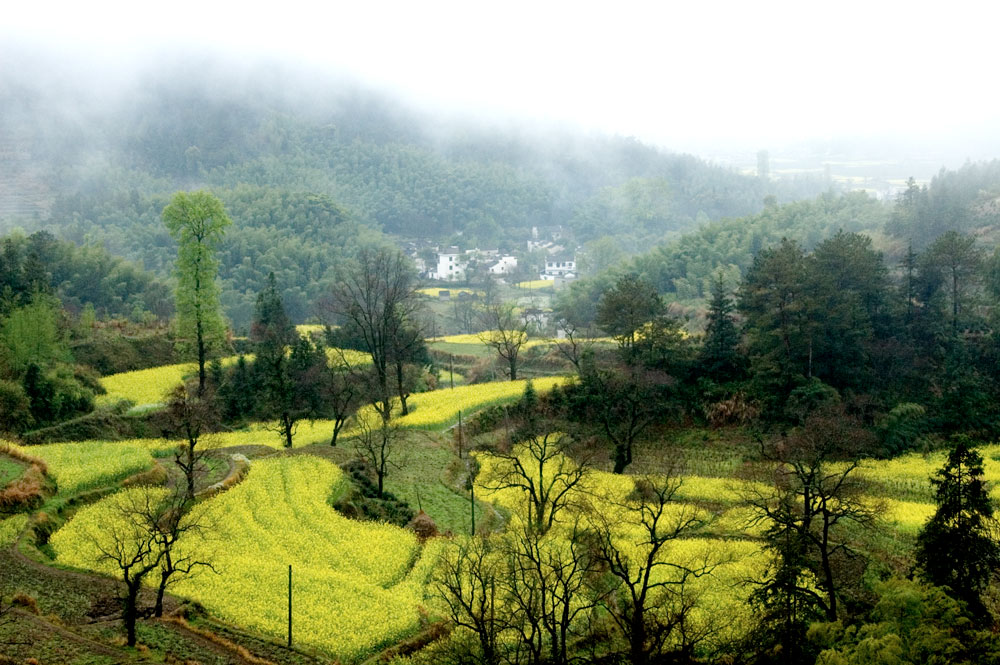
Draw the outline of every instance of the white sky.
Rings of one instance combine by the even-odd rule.
[[[8,2],[0,16],[0,40],[32,43],[75,60],[91,55],[105,64],[141,61],[163,50],[181,52],[210,47],[240,55],[278,55],[329,66],[372,84],[397,90],[424,104],[463,111],[522,116],[630,135],[667,144],[736,139],[761,142],[845,134],[938,135],[973,128],[1000,129],[1000,89],[996,70],[999,5],[985,0],[976,3],[763,1],[719,2],[692,0],[654,2],[514,1],[305,2],[301,0],[225,2],[106,0],[51,2]]]

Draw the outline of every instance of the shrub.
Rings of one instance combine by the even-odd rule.
[[[0,380],[0,433],[19,434],[32,426],[34,421],[31,411],[30,401],[23,387],[15,382]]]
[[[39,609],[35,598],[23,592],[16,592],[11,599],[11,604],[23,608],[32,614],[39,615]]]
[[[334,504],[334,508],[346,516],[355,519],[385,522],[403,527],[407,526],[414,518],[414,512],[408,504],[388,491],[383,491],[383,497],[379,498],[376,484],[372,481],[367,466],[358,459],[341,466],[352,482],[355,490]]]
[[[0,512],[13,512],[38,507],[44,500],[47,487],[47,467],[44,461],[7,445],[0,445],[0,453],[29,465],[22,475],[0,490]]]
[[[32,530],[34,534],[37,546],[42,546],[47,544],[51,536],[59,526],[47,513],[39,512],[32,519]]]
[[[421,509],[414,518],[407,524],[407,528],[411,529],[421,541],[437,536],[439,532],[433,519]]]

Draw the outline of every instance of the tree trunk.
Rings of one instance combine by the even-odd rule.
[[[401,415],[404,416],[408,414],[407,401],[406,403],[407,396],[404,390],[403,363],[398,361],[395,363],[396,367],[396,374],[398,393],[401,405]]]
[[[645,647],[646,637],[645,625],[643,620],[644,616],[643,610],[638,607],[633,607],[633,615],[630,622],[629,648],[630,654],[630,663],[633,665],[646,665],[648,659]]]
[[[194,465],[194,446],[189,443],[187,451],[187,468],[185,472],[187,484],[187,500],[193,500],[195,496],[195,491],[194,476],[195,472]]]
[[[508,360],[509,364],[510,376],[511,381],[515,381],[517,378],[517,361],[516,356],[511,356]]]
[[[136,624],[138,612],[138,597],[141,587],[141,579],[139,580],[131,581],[127,583],[127,592],[124,603],[123,621],[125,625],[127,646],[134,647],[136,644]]]
[[[614,454],[614,464],[613,473],[618,474],[622,474],[630,462],[631,460],[630,447],[623,444],[616,444]]]
[[[154,607],[154,616],[158,618],[162,617],[163,611],[163,600],[165,593],[165,588],[171,573],[161,569],[161,578],[157,590],[156,599]]]
[[[335,418],[334,422],[334,426],[330,443],[331,447],[335,447],[336,446],[339,433],[346,419]]]
[[[201,279],[198,270],[196,270],[195,279],[196,322],[196,336],[199,371],[199,378],[198,397],[200,398],[204,392],[206,380],[205,362],[206,356],[206,347],[204,337],[203,322],[200,304],[201,300],[200,283]]]
[[[288,414],[283,414],[283,426],[285,437],[285,447],[291,449],[293,445],[292,424]]]
[[[199,319],[196,324],[199,373],[199,378],[198,397],[202,396],[205,390],[206,376],[205,364],[206,356],[206,351],[202,326],[202,321]]]
[[[835,580],[829,553],[829,520],[824,516],[821,558],[821,562],[826,588],[827,586],[828,601],[826,611],[827,621],[834,622],[837,620],[837,600],[835,590]]]

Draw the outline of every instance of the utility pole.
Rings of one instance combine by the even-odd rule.
[[[471,466],[470,468],[469,482],[470,494],[471,526],[470,535],[474,537],[476,532],[475,525],[475,506],[474,483]]]

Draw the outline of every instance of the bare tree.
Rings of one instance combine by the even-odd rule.
[[[97,530],[86,534],[98,552],[96,561],[116,568],[125,588],[122,594],[122,617],[128,646],[136,646],[136,624],[139,614],[139,595],[147,576],[164,566],[165,559],[173,554],[173,549],[182,534],[201,528],[196,520],[192,520],[185,508],[188,504],[184,491],[170,493],[161,489],[144,486],[121,491],[110,499],[110,515]],[[186,556],[173,565],[173,569],[166,579],[175,573],[208,563],[197,563]],[[164,587],[168,583],[160,578]]]
[[[448,616],[455,625],[468,629],[475,635],[479,652],[466,654],[466,659],[486,665],[497,665],[501,660],[501,650],[503,646],[503,636],[510,628],[509,606],[505,602],[505,575],[507,571],[505,554],[498,537],[472,537],[442,552],[434,581],[438,596],[444,601],[448,608]]]
[[[776,441],[760,441],[762,457],[775,466],[772,488],[763,489],[757,484],[750,484],[745,491],[747,501],[756,514],[752,523],[764,525],[769,546],[778,556],[770,578],[759,582],[757,596],[765,605],[769,602],[783,603],[790,598],[796,598],[819,609],[827,621],[837,621],[839,614],[838,600],[849,579],[860,579],[865,558],[855,549],[847,528],[871,529],[875,526],[878,508],[863,496],[864,487],[857,474],[865,452],[875,444],[870,435],[841,411],[814,413],[807,417],[802,427]],[[799,583],[799,572],[811,572],[816,580],[815,588]],[[846,568],[852,571],[842,577],[837,574]]]
[[[487,289],[487,294],[479,311],[479,321],[484,330],[478,334],[480,341],[495,350],[500,359],[506,363],[509,377],[512,381],[517,379],[518,360],[520,351],[527,340],[528,323],[520,315],[514,303],[500,300],[492,289]]]
[[[493,454],[496,458],[492,469],[480,483],[485,487],[493,491],[505,489],[519,489],[523,494],[527,508],[527,520],[539,533],[544,533],[553,526],[559,513],[569,506],[574,498],[573,493],[582,489],[582,484],[589,471],[588,460],[575,461],[568,453],[573,440],[568,435],[549,432],[528,437],[507,452],[497,450]]]
[[[557,322],[557,327],[565,333],[565,338],[555,340],[555,350],[572,364],[575,369],[580,372],[582,363],[585,357],[593,354],[595,344],[593,340],[597,333],[594,327],[582,328],[563,318]]]
[[[477,312],[475,304],[475,300],[471,297],[458,297],[453,300],[452,313],[452,318],[462,333],[471,333],[475,331],[474,326],[477,320]]]
[[[580,627],[580,617],[586,615],[597,603],[588,590],[588,582],[594,570],[594,560],[578,520],[570,526],[568,536],[547,535],[529,523],[524,523],[510,535],[508,560],[507,587],[508,602],[516,608],[518,620],[514,623],[521,641],[528,650],[528,661],[532,663],[548,662],[563,665],[570,662],[569,644],[572,638],[583,632]]]
[[[182,577],[190,576],[198,569],[202,568],[217,572],[203,550],[191,547],[190,543],[183,550],[176,547],[181,538],[197,538],[202,546],[207,542],[207,536],[214,529],[205,510],[180,493],[172,492],[157,509],[159,517],[155,525],[155,542],[162,555],[160,566],[160,575],[153,612],[155,617],[161,617],[163,612],[163,599],[168,586]]]
[[[339,318],[357,334],[372,358],[376,381],[376,407],[387,421],[391,418],[391,398],[394,393],[390,379],[390,365],[400,337],[412,322],[419,305],[415,292],[413,267],[400,250],[385,248],[360,250],[357,260],[339,274],[328,298],[319,305],[322,312]]]
[[[634,491],[623,501],[605,496],[588,514],[594,539],[594,555],[610,579],[610,588],[601,595],[601,606],[621,632],[629,648],[629,663],[644,665],[662,653],[669,640],[681,637],[675,651],[689,652],[697,642],[706,637],[710,629],[692,627],[690,619],[696,601],[689,588],[689,581],[710,573],[720,561],[714,561],[706,556],[695,562],[676,562],[666,558],[664,549],[673,541],[686,537],[704,525],[703,512],[686,504],[678,511],[671,509],[682,480],[669,473],[664,477],[642,477],[636,479]],[[622,551],[618,536],[624,528],[641,535],[634,551]],[[609,505],[618,507],[613,522],[604,508]]]
[[[163,516],[158,509],[163,495],[152,488],[142,487],[120,492],[111,498],[112,516],[103,523],[100,532],[87,534],[99,552],[97,562],[107,562],[117,568],[125,588],[121,599],[123,604],[122,617],[128,646],[136,646],[136,622],[139,614],[138,599],[146,576],[158,569],[164,554],[157,542],[158,532],[157,524]]]
[[[359,416],[357,420],[358,432],[353,442],[355,451],[359,458],[372,467],[377,477],[377,498],[383,498],[384,482],[390,467],[400,468],[399,452],[400,446],[403,436],[402,430],[395,424],[381,416],[376,417],[368,414]],[[392,405],[390,400],[389,409]]]
[[[395,334],[389,347],[391,364],[394,371],[396,393],[400,402],[400,415],[404,416],[409,413],[407,399],[416,382],[414,362],[422,355],[426,355],[423,327],[415,320],[410,320],[403,323]]]
[[[581,363],[580,380],[581,393],[585,398],[585,416],[596,420],[611,448],[615,473],[622,473],[633,460],[635,446],[647,429],[665,415],[663,405],[663,389],[673,383],[672,377],[660,371],[648,369],[640,365],[625,363],[600,364],[592,357]]]
[[[203,445],[199,447],[203,434],[211,430],[219,421],[219,414],[210,395],[204,394],[200,397],[192,394],[184,384],[180,384],[169,393],[166,411],[170,428],[173,434],[181,436],[183,440],[175,454],[175,462],[184,474],[186,481],[186,497],[188,501],[193,501],[195,494],[195,475],[209,449]]]
[[[347,421],[358,409],[362,405],[363,385],[359,371],[348,362],[342,350],[336,349],[340,356],[339,360],[329,363],[328,371],[321,389],[321,394],[327,413],[334,422],[330,445],[336,446],[339,434]]]

